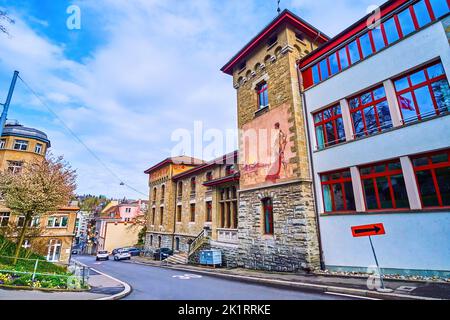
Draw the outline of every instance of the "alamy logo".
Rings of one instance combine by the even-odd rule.
[[[81,28],[81,10],[79,6],[75,5],[69,5],[71,6],[67,7],[66,12],[69,16],[66,21],[66,25],[69,30],[80,30]]]

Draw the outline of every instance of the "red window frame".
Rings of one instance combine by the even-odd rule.
[[[396,159],[363,166],[359,168],[360,172],[361,181],[366,208],[367,212],[375,211],[396,210],[400,210],[402,211],[411,209],[407,208],[397,208],[396,200],[394,191],[391,180],[391,176],[401,175],[404,176],[402,168],[393,170],[389,169],[389,164],[395,163],[399,163],[401,164],[399,159]],[[392,200],[393,208],[386,209],[382,208],[379,193],[377,182],[376,178],[381,178],[379,177],[383,177],[387,178],[390,194]],[[377,209],[368,209],[366,194],[364,188],[364,180],[372,180],[374,185],[374,190],[376,198],[377,205]],[[375,167],[380,166],[385,165],[385,172],[374,172]],[[372,172],[368,174],[363,174],[362,170],[367,168],[372,168]]]
[[[259,83],[256,90],[257,94],[258,104],[258,110],[262,109],[267,107],[269,103],[268,98],[268,84],[266,81],[262,81],[264,82]],[[263,96],[266,92],[267,94],[267,99],[266,104],[267,105],[261,105],[261,96]],[[262,99],[265,100],[266,100],[266,99]]]
[[[324,135],[325,142],[324,144],[324,148],[342,143],[346,141],[345,132],[344,135],[343,140],[339,139],[332,141],[328,141],[328,137],[326,129],[326,124],[332,121],[335,137],[338,138],[337,120],[341,118],[343,122],[342,110],[340,104],[338,104],[320,111],[313,114],[315,130],[316,137],[316,141],[319,149],[319,146],[316,128],[322,126]],[[324,116],[325,112],[332,110],[331,112],[332,116],[326,120]],[[320,114],[320,121],[316,123],[316,117]],[[338,107],[341,110],[339,115],[336,111]]]
[[[354,209],[348,209],[347,201],[347,197],[345,189],[345,183],[349,182],[353,183],[351,175],[347,177],[344,177],[344,173],[350,173],[350,168],[342,170],[320,174],[321,182],[322,193],[322,197],[324,208],[325,213],[328,214],[347,212],[356,212],[356,208]],[[343,196],[344,210],[336,210],[336,204],[333,191],[333,186],[340,184]],[[332,204],[332,211],[325,211],[325,197],[324,186],[330,185],[330,192]],[[340,174],[340,178],[336,179],[331,179],[332,175]],[[323,176],[328,176],[327,181],[323,181]]]
[[[398,13],[400,13],[406,10],[410,10],[411,16],[414,24],[415,32],[427,26],[428,24],[422,27],[419,26],[416,14],[413,6],[420,1],[416,1],[408,7],[400,11],[393,16],[395,23],[399,35],[399,39],[395,42],[399,41],[405,37],[402,31],[398,17]],[[368,33],[373,52],[372,54],[365,58],[364,57],[362,52],[362,48],[360,42],[360,36],[355,39],[357,45],[360,58],[359,62],[366,59],[371,56],[377,53],[377,52],[372,33],[372,30],[370,30],[366,32]],[[323,79],[322,80],[320,69],[320,62],[325,59],[327,59],[327,64],[329,72],[329,79],[332,75],[330,65],[328,60],[329,56],[326,57],[319,60],[317,63],[319,74],[319,83],[327,79]],[[432,9],[431,5],[429,0],[425,0],[426,7],[431,19],[431,24],[437,20]],[[388,44],[388,42],[383,21],[380,25],[385,45],[383,49],[393,45],[396,43]],[[348,68],[354,64],[351,60],[349,52],[348,43],[345,47],[347,52],[347,57],[349,64]],[[339,48],[336,52],[339,59],[339,51],[343,48]],[[341,67],[339,61],[339,69],[338,73],[343,70]],[[446,0],[448,5],[450,6],[450,0]],[[318,84],[312,81],[313,85]],[[310,67],[311,71],[312,74],[312,67]],[[348,42],[350,43],[354,41],[354,40]],[[389,17],[388,20],[393,17]]]
[[[381,132],[385,129],[381,125],[378,113],[377,105],[383,102],[387,101],[386,91],[384,96],[386,97],[375,100],[374,92],[379,89],[382,88],[385,90],[383,85],[381,85],[357,95],[352,97],[349,100],[348,98],[349,104],[351,100],[358,99],[359,103],[359,107],[352,109],[350,105],[350,114],[352,122],[353,132],[355,138],[357,135],[355,125],[353,118],[353,114],[358,113],[356,112],[361,112],[361,118],[363,122],[364,128],[364,136],[369,136],[374,133],[369,133],[365,116],[364,109],[372,107],[374,108],[374,112],[377,125],[377,130],[379,134]],[[371,94],[372,101],[368,103],[364,104],[362,102],[361,97],[369,93]]]
[[[415,69],[393,80],[394,84],[397,81],[406,77],[408,82],[408,88],[399,91],[394,87],[399,105],[400,111],[402,118],[403,123],[405,123],[405,119],[403,113],[401,105],[402,105],[401,96],[407,93],[411,94],[415,107],[415,111],[417,116],[417,120],[420,121],[423,119],[423,115],[420,112],[419,107],[416,96],[414,92],[416,90],[423,87],[428,87],[435,111],[436,112],[435,117],[441,114],[433,92],[432,85],[434,83],[443,80],[448,80],[444,69],[444,75],[430,79],[427,69],[430,67],[440,64],[442,65],[442,62],[440,60],[429,64]],[[412,75],[423,70],[425,75],[426,80],[421,83],[416,85],[412,85],[411,76]],[[430,116],[425,117],[430,119]]]
[[[436,169],[450,167],[450,149],[441,151],[418,155],[411,158],[412,161],[422,158],[428,158],[428,165],[416,166],[413,164],[415,175],[416,183],[419,190],[419,195],[421,199],[422,207],[427,209],[434,208],[449,208],[450,206],[444,206],[442,198],[442,194],[441,194],[439,185],[437,180]],[[418,177],[416,173],[422,171],[431,171],[433,182],[438,200],[439,204],[440,205],[436,207],[432,206],[425,206],[420,191],[420,187]],[[433,164],[432,157],[436,155],[443,154],[447,152],[448,158],[448,162],[434,163]]]
[[[263,218],[264,224],[264,234],[267,235],[274,235],[274,224],[273,203],[273,199],[271,198],[266,198],[262,200],[263,208],[264,220]]]

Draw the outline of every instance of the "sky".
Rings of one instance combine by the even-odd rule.
[[[19,80],[16,86],[8,118],[46,132],[52,144],[51,151],[54,156],[62,155],[77,172],[77,193],[104,195],[114,198],[145,198],[148,193],[148,178],[143,171],[171,155],[177,143],[172,135],[177,132],[194,132],[195,125],[201,123],[203,131],[235,129],[237,125],[236,96],[231,77],[220,72],[220,68],[253,37],[276,16],[277,0],[93,0],[77,1],[55,0],[0,0],[0,10],[6,10],[15,23],[7,26],[10,35],[0,34],[0,102],[4,103],[14,69],[18,70],[22,79],[39,95],[45,106]],[[384,0],[281,0],[281,8],[289,9],[331,37],[366,15],[369,6],[382,4]],[[73,12],[66,11],[73,4],[80,9],[80,28],[71,29],[66,26]],[[198,155],[193,148],[182,153],[211,160],[211,154]],[[224,145],[223,153],[233,151],[235,144]],[[121,181],[132,187],[122,186]],[[84,143],[79,142],[72,133]],[[91,154],[85,146],[96,155]]]

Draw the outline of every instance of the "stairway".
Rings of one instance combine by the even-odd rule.
[[[188,264],[188,257],[187,253],[177,253],[179,254],[175,254],[164,260],[164,263],[175,265],[184,265]]]

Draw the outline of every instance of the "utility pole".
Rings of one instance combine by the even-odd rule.
[[[4,126],[5,126],[6,121],[9,107],[12,97],[17,79],[19,73],[18,71],[14,71],[14,73],[9,90],[7,98],[5,104],[3,104],[3,111],[0,118],[0,138],[2,135]]]

